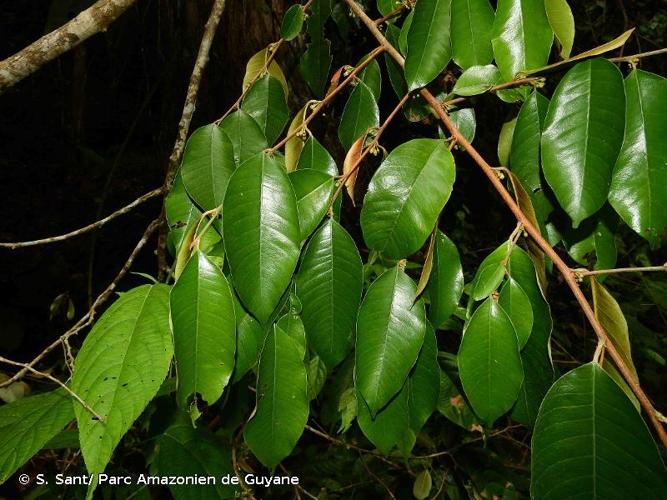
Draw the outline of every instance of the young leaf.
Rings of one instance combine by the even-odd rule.
[[[390,153],[375,173],[371,180],[361,213],[361,223],[364,239],[370,248],[381,252],[389,258],[399,259],[415,253],[424,243],[433,229],[440,213],[449,198],[455,179],[455,170],[453,158],[444,141],[429,139],[415,139],[399,146]]]
[[[249,314],[245,310],[236,296],[232,293],[233,297],[236,325],[237,338],[236,359],[232,383],[235,383],[242,379],[245,374],[256,366],[260,350],[264,340],[264,331],[258,321]]]
[[[298,260],[300,239],[298,215],[296,199],[286,172],[276,159],[261,152],[243,164],[231,177],[224,203],[223,216],[223,233],[226,252],[235,288],[242,302],[261,323],[266,322],[288,285]]]
[[[516,332],[520,350],[524,347],[528,341],[533,328],[533,311],[530,299],[523,289],[511,276],[503,287],[499,296],[499,303],[512,322]]]
[[[548,20],[553,31],[560,45],[560,54],[563,59],[569,58],[575,35],[575,22],[570,8],[566,0],[545,0],[545,8]]]
[[[243,80],[243,90],[248,89],[252,83],[267,73],[275,78],[280,82],[284,89],[286,95],[290,94],[289,93],[288,85],[284,74],[282,70],[275,60],[271,61],[267,68],[265,68],[269,55],[269,50],[265,48],[255,54],[248,60]]]
[[[505,275],[506,269],[505,270],[506,263],[514,249],[513,245],[509,242],[505,242],[485,258],[480,265],[473,280],[471,288],[471,298],[474,300],[481,300],[489,296],[501,283]]]
[[[495,13],[488,0],[452,0],[451,9],[451,36],[453,59],[458,66],[465,70],[470,67],[489,64],[493,59],[493,51],[491,42]]]
[[[254,414],[244,429],[244,438],[250,449],[263,465],[273,470],[279,463],[291,453],[303,431],[309,415],[308,385],[306,368],[304,362],[304,354],[305,338],[297,339],[276,324],[267,335],[259,363],[257,383],[257,404]]]
[[[495,85],[501,82],[502,77],[497,67],[490,64],[483,66],[472,66],[465,70],[458,79],[452,91],[453,94],[464,96],[469,96],[481,94],[487,91]]]
[[[281,29],[281,37],[287,41],[291,41],[299,35],[302,29],[304,20],[304,11],[302,6],[298,4],[294,4],[284,13]]]
[[[635,231],[650,242],[655,247],[667,230],[667,147],[664,139],[667,135],[667,79],[641,70],[634,70],[625,80],[626,106],[625,135],[622,148],[614,167],[609,196],[610,203],[626,223]]]
[[[458,250],[452,241],[444,234],[438,230],[435,237],[433,263],[428,290],[430,300],[429,317],[432,324],[437,328],[443,324],[451,315],[455,311],[463,292],[464,279]]]
[[[285,146],[285,163],[287,171],[290,172],[296,169],[304,146],[304,140],[301,133],[297,133],[288,140]],[[306,117],[309,106],[307,102],[297,113],[290,124],[288,129],[287,136],[290,136],[298,130],[302,125]]]
[[[224,132],[216,124],[209,124],[196,130],[191,136],[187,142],[184,153],[181,168],[182,181],[189,195],[203,210],[211,210],[221,205],[229,178],[235,169],[233,145]]]
[[[497,151],[499,161],[501,166],[506,166],[509,164],[509,160],[513,135],[517,119],[515,118],[511,120],[503,123],[499,136]]]
[[[338,168],[334,160],[326,149],[315,138],[311,136],[307,140],[303,146],[298,159],[297,169],[312,169],[324,172],[334,177],[339,175]]]
[[[568,71],[557,87],[548,108],[541,145],[542,164],[545,177],[560,204],[570,217],[574,229],[586,218],[598,211],[606,201],[612,176],[612,170],[622,144],[624,128],[625,97],[621,72],[611,63],[602,59],[593,59],[578,64]]]
[[[421,0],[415,5],[413,16],[407,36],[407,53],[405,61],[405,77],[410,91],[425,86],[436,78],[441,71],[446,67],[451,58],[450,23],[451,0]]]
[[[89,473],[94,474],[103,472],[117,444],[157,392],[167,374],[172,357],[173,349],[169,320],[169,286],[161,285],[142,285],[125,293],[101,316],[87,336],[76,358],[72,379],[72,390],[82,397],[94,410],[104,418],[104,422],[94,419],[88,411],[78,404],[74,408],[80,434],[81,450]]]
[[[553,32],[551,28],[545,11],[544,0],[499,0],[494,23],[492,44],[496,62],[505,81],[513,80],[517,73],[530,69],[542,67],[547,63],[553,40]]]
[[[296,281],[296,289],[302,304],[302,315],[310,346],[331,370],[346,357],[354,343],[355,322],[362,291],[363,271],[361,259],[353,239],[336,221],[330,219],[315,233],[305,249]]]
[[[509,410],[516,401],[524,376],[515,329],[510,319],[501,306],[489,297],[473,314],[465,327],[461,344],[457,357],[460,377],[466,395],[476,414],[491,428],[494,421]]]
[[[289,173],[288,177],[294,190],[297,202],[297,209],[299,217],[300,237],[301,241],[305,240],[315,229],[319,224],[325,215],[335,188],[333,177],[323,172],[311,169],[300,169]]]
[[[289,111],[287,106],[286,97],[283,88],[278,80],[270,75],[266,75],[256,81],[248,91],[240,108],[245,111],[257,122],[265,137],[267,144],[273,144],[280,135],[289,117]]]
[[[373,282],[369,288],[359,310],[357,326],[355,374],[355,385],[357,390],[363,397],[373,417],[382,409],[401,388],[416,360],[423,343],[427,326],[424,311],[424,304],[421,300],[414,304],[416,287],[412,279],[397,266],[384,273]]]
[[[0,472],[0,484],[4,483],[13,473],[34,455],[50,440],[63,430],[66,425],[74,418],[73,405],[79,405],[62,388],[54,391],[20,399],[11,403],[0,406]]]
[[[359,82],[352,92],[344,108],[338,130],[338,137],[345,150],[349,150],[355,140],[364,135],[370,129],[379,126],[379,109],[373,93],[369,87],[363,82]]]
[[[570,498],[577,496],[588,498],[660,498],[667,489],[667,474],[655,442],[641,417],[618,385],[596,363],[589,363],[573,370],[559,379],[548,392],[540,409],[532,439],[531,484],[531,496],[544,500]]]
[[[178,387],[177,394],[179,402],[182,406],[186,405],[189,396],[199,394],[210,406],[219,399],[231,376],[234,365],[236,346],[236,326],[232,294],[228,283],[221,271],[200,252],[195,251],[170,293],[170,309],[173,328],[175,361],[178,377]]]
[[[240,109],[229,115],[220,123],[220,127],[226,134],[233,145],[234,159],[237,167],[246,160],[269,146],[264,133],[258,124],[244,109]]]

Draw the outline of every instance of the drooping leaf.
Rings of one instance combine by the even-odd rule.
[[[575,24],[572,12],[566,0],[545,0],[545,8],[548,20],[553,31],[560,45],[560,54],[563,59],[569,58],[575,35]]]
[[[399,36],[398,43],[398,47],[403,56],[407,56],[408,46],[408,36],[414,15],[414,10],[411,10],[405,18],[403,22]],[[407,81],[406,84],[407,87]]]
[[[185,148],[181,169],[182,181],[188,193],[197,204],[204,210],[211,210],[221,205],[229,178],[235,169],[233,145],[224,132],[216,124],[209,124],[196,130],[189,139]]]
[[[267,48],[265,48],[253,55],[248,61],[243,80],[243,90],[248,89],[252,83],[267,73],[275,78],[280,82],[284,89],[286,95],[290,94],[289,93],[288,85],[284,73],[274,58],[266,68],[266,63],[269,57],[269,52]]]
[[[234,365],[236,346],[236,324],[232,294],[228,283],[221,271],[200,252],[195,252],[170,292],[170,307],[174,340],[174,350],[178,380],[178,399],[181,405],[185,405],[189,396],[199,394],[210,406],[219,399],[231,376]]]
[[[365,241],[370,248],[381,252],[388,257],[398,259],[413,254],[422,246],[433,229],[439,214],[448,200],[455,178],[455,170],[453,158],[445,141],[429,139],[415,139],[399,146],[390,153],[375,173],[371,180],[361,213],[361,224]]]
[[[451,93],[463,96],[469,96],[481,94],[485,92],[502,81],[502,77],[497,67],[491,64],[483,66],[472,66],[465,70],[458,79]]]
[[[473,314],[464,329],[461,345],[457,356],[460,377],[466,395],[476,414],[491,428],[494,421],[509,410],[516,401],[524,376],[515,329],[510,319],[501,306],[489,297]]]
[[[510,277],[503,287],[499,296],[499,303],[512,322],[516,333],[519,345],[519,349],[523,349],[529,339],[533,325],[533,311],[530,299],[524,290],[515,280]]]
[[[415,6],[412,19],[407,37],[407,53],[405,61],[405,78],[411,91],[426,85],[435,79],[451,59],[452,53],[450,34],[451,0],[420,0]]]
[[[88,403],[91,408],[104,418],[105,422],[97,421],[83,406],[75,405],[75,413],[80,434],[81,450],[89,473],[94,474],[103,472],[117,444],[159,389],[168,372],[173,350],[169,320],[169,287],[161,284],[140,286],[125,293],[101,316],[87,336],[75,360],[72,382],[72,389]]]
[[[12,474],[35,454],[50,440],[60,433],[69,422],[74,419],[73,405],[79,405],[62,388],[54,391],[20,399],[8,404],[0,406],[0,472],[0,484],[4,483]]]
[[[613,168],[623,141],[625,98],[621,72],[611,63],[602,59],[593,59],[578,64],[568,71],[559,84],[549,105],[542,136],[541,149],[542,164],[545,176],[560,204],[570,217],[575,228],[585,219],[600,209],[607,199]]]
[[[299,35],[302,29],[304,20],[304,11],[302,5],[296,4],[290,7],[284,14],[281,27],[281,37],[287,41],[291,41]]]
[[[503,123],[499,136],[497,151],[499,161],[501,166],[506,166],[509,164],[509,160],[513,135],[517,119],[515,118],[511,120]]]
[[[660,498],[667,489],[667,474],[658,449],[641,417],[615,382],[596,363],[589,363],[573,370],[559,379],[548,392],[540,409],[532,438],[531,497],[548,500],[580,496],[584,498]]]
[[[278,80],[272,76],[267,74],[255,82],[248,91],[240,108],[245,111],[257,122],[265,137],[267,144],[273,144],[280,135],[284,128],[289,116],[286,98],[283,88]]]
[[[255,317],[262,323],[268,319],[287,287],[298,260],[300,237],[296,199],[285,170],[273,157],[261,152],[239,167],[230,180],[223,211],[223,233],[226,252],[235,288],[242,302]]]
[[[240,381],[247,372],[255,368],[264,339],[264,331],[258,321],[249,314],[243,307],[237,297],[233,294],[234,309],[235,313],[237,337],[237,344],[235,365],[233,377],[233,383]]]
[[[363,273],[361,258],[353,240],[343,227],[335,221],[330,219],[316,232],[306,247],[296,280],[297,295],[301,298],[303,319],[310,346],[331,370],[346,357],[354,344],[355,323],[362,291]]]
[[[453,59],[458,66],[465,70],[471,67],[489,64],[494,58],[491,42],[495,13],[488,0],[452,0],[451,9],[451,36]]]
[[[242,109],[240,109],[229,115],[220,123],[220,127],[226,134],[233,146],[234,158],[237,167],[246,160],[268,147],[268,142],[258,122],[253,119],[249,113]]]
[[[435,237],[433,259],[433,263],[428,290],[430,300],[429,317],[432,324],[437,328],[443,324],[451,315],[455,311],[463,292],[464,279],[459,254],[455,245],[445,234],[438,230]]]
[[[483,260],[478,269],[473,280],[471,288],[471,298],[474,300],[481,300],[489,296],[501,283],[505,275],[507,262],[514,248],[510,241],[503,243]]]
[[[423,301],[414,302],[416,289],[415,283],[398,266],[385,272],[371,284],[361,305],[357,322],[356,356],[355,369],[355,386],[367,404],[372,416],[376,415],[402,387],[421,349],[427,327]]]
[[[269,331],[262,350],[258,371],[257,386],[257,405],[254,414],[244,429],[244,438],[251,451],[267,468],[272,469],[291,453],[303,431],[309,414],[308,386],[306,367],[304,363],[304,354],[305,338],[297,339],[275,324],[273,329]]]
[[[365,83],[359,82],[352,92],[344,108],[338,130],[338,136],[343,147],[347,150],[351,147],[355,140],[367,133],[370,129],[379,126],[379,109],[373,93]]]
[[[379,101],[381,93],[382,79],[380,67],[376,59],[374,59],[361,71],[357,75],[360,81],[366,84],[373,95],[376,101]],[[358,64],[362,63],[369,57],[367,56],[362,57]]]
[[[343,174],[345,177],[345,188],[353,205],[356,206],[355,197],[355,187],[359,169],[359,164],[364,147],[365,137],[363,136],[354,141],[354,142],[346,154],[343,165]]]
[[[622,148],[615,165],[610,189],[609,198],[611,204],[625,222],[635,231],[650,242],[655,247],[667,230],[667,147],[664,139],[667,135],[667,80],[657,75],[640,70],[634,70],[625,81],[626,104],[625,125],[625,135]]]
[[[334,177],[339,174],[337,165],[332,157],[326,149],[320,144],[318,140],[311,136],[305,142],[298,158],[298,162],[297,169],[312,169],[324,172]]]
[[[300,67],[302,73],[308,85],[318,99],[322,96],[327,82],[332,60],[330,45],[330,41],[325,38],[324,33],[324,24],[330,16],[332,11],[332,0],[314,0],[309,9],[309,15],[307,23],[307,31],[310,41],[305,52],[301,58]]]
[[[407,93],[407,84],[402,69],[394,59],[389,54],[385,53],[384,56],[385,65],[391,86],[396,94],[399,98],[403,96]],[[399,40],[401,30],[393,24],[387,24],[385,32],[385,36],[390,43],[398,50],[400,45]]]
[[[288,127],[287,137],[292,136],[288,141],[285,146],[285,163],[287,171],[290,172],[296,169],[305,143],[302,134],[298,133],[293,136],[291,135],[294,133],[301,127],[306,117],[306,115],[310,104],[306,104],[299,110]]]
[[[505,81],[513,80],[516,75],[525,70],[541,67],[547,63],[553,40],[553,33],[547,17],[543,0],[499,0],[494,23],[492,44],[496,62]]]
[[[315,229],[319,224],[325,215],[335,188],[334,178],[326,173],[311,169],[301,169],[291,172],[288,176],[294,190],[297,202],[297,209],[299,217],[300,237],[301,241],[305,240]]]

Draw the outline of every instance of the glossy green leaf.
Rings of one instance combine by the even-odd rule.
[[[306,367],[304,363],[305,338],[298,339],[275,324],[273,328],[268,334],[263,347],[259,364],[257,383],[257,404],[254,414],[244,429],[244,438],[251,451],[266,468],[272,469],[291,453],[303,431],[309,415],[308,385]]]
[[[625,81],[626,105],[625,135],[622,148],[615,165],[610,189],[609,198],[611,204],[625,222],[636,232],[656,246],[667,230],[667,162],[667,145],[665,141],[667,134],[667,80],[657,75],[640,70],[634,70]]]
[[[566,0],[544,0],[546,13],[550,25],[560,45],[560,54],[563,59],[569,58],[573,44],[575,33],[575,24],[572,12]]]
[[[365,83],[359,82],[352,92],[344,108],[338,130],[338,137],[345,150],[349,150],[353,143],[370,129],[379,126],[379,109],[372,91]]]
[[[331,176],[335,176],[339,175],[338,168],[334,160],[327,150],[322,145],[318,140],[311,136],[304,144],[298,159],[297,169],[311,169],[327,173]]]
[[[281,37],[287,41],[291,41],[299,35],[303,27],[304,19],[304,11],[302,5],[296,4],[290,7],[284,14],[281,26]]]
[[[219,399],[231,376],[234,365],[236,346],[236,326],[232,294],[228,283],[221,271],[200,252],[195,251],[170,293],[170,307],[174,341],[174,350],[178,382],[177,396],[181,405],[185,405],[190,395],[198,395],[211,406]]]
[[[479,425],[475,415],[458,388],[444,371],[440,369],[440,376],[439,395],[437,407],[438,411],[453,423],[469,431],[473,431],[474,427]]]
[[[424,243],[433,229],[440,213],[450,196],[455,178],[455,168],[453,159],[445,141],[429,139],[415,139],[399,146],[390,153],[375,173],[370,182],[361,213],[361,224],[365,241],[370,248],[381,252],[388,257],[398,259],[409,256],[418,250]]]
[[[301,58],[300,63],[300,69],[306,82],[314,94],[317,99],[323,95],[328,78],[332,60],[330,45],[330,41],[325,38],[324,33],[324,24],[331,15],[332,7],[332,0],[314,0],[310,6],[307,24],[307,30],[310,41],[305,52]]]
[[[369,89],[372,93],[376,101],[379,101],[381,93],[382,77],[379,64],[375,58],[374,60],[367,65],[363,70],[358,73],[359,80],[366,84]],[[359,64],[363,63],[368,58],[368,54],[359,60]]]
[[[289,118],[289,112],[283,87],[277,79],[267,74],[255,82],[248,91],[241,105],[241,109],[247,112],[258,124],[266,140],[267,144],[273,144],[281,134]]]
[[[360,308],[357,323],[355,374],[355,387],[362,396],[373,416],[388,403],[391,399],[402,387],[421,349],[427,327],[423,301],[415,303],[416,285],[400,268],[396,267],[387,271],[375,280],[368,289]]]
[[[389,14],[401,6],[401,0],[378,0],[376,1],[378,11],[384,16]]]
[[[74,405],[80,436],[81,450],[89,473],[94,474],[103,472],[117,444],[157,392],[167,374],[172,357],[173,349],[169,319],[169,286],[161,285],[142,285],[125,293],[101,316],[87,336],[75,360],[72,382],[72,389],[106,420],[102,422],[93,418],[89,412],[80,405]]]
[[[401,29],[398,40],[398,48],[405,58],[407,54],[408,46],[408,36],[414,15],[414,10],[411,10],[405,18],[403,23]],[[407,87],[407,81],[406,84]]]
[[[645,423],[617,384],[596,363],[589,363],[573,370],[559,379],[549,391],[540,409],[532,438],[531,493],[532,498],[548,500],[579,497],[595,499],[624,498],[661,498],[667,490],[667,473],[659,452]]]
[[[474,108],[463,108],[449,113],[449,116],[453,123],[462,135],[471,143],[474,139],[476,131],[476,118]]]
[[[229,178],[235,169],[233,147],[231,142],[224,132],[215,124],[209,124],[196,130],[188,140],[184,151],[181,172],[182,181],[190,197],[204,210],[211,210],[221,205]]]
[[[288,285],[298,260],[300,236],[296,198],[284,168],[272,157],[262,152],[244,163],[231,177],[223,208],[223,233],[226,252],[235,288],[242,302],[255,317],[262,323],[268,319]]]
[[[560,204],[570,217],[575,228],[585,219],[600,209],[606,201],[612,176],[612,170],[623,141],[625,98],[621,72],[611,63],[602,59],[594,59],[579,63],[566,73],[556,89],[549,105],[542,136],[541,153],[544,175]]]
[[[395,445],[404,456],[408,456],[415,444],[417,436],[425,423],[436,408],[439,392],[439,366],[437,360],[437,348],[435,335],[433,329],[429,326],[424,337],[423,346],[416,362],[399,393],[373,418],[369,409],[362,397],[357,397],[358,405],[358,423],[363,433],[378,449],[382,454],[388,454]]]
[[[483,66],[472,66],[465,70],[458,79],[451,93],[463,96],[469,96],[481,94],[485,92],[502,81],[502,77],[497,67],[491,64]]]
[[[302,316],[308,338],[309,344],[329,368],[333,368],[345,358],[354,344],[355,323],[362,290],[363,274],[362,261],[353,239],[340,224],[330,219],[313,235],[304,252],[296,280],[297,293],[302,303]]]
[[[308,394],[309,401],[311,401],[319,395],[323,388],[328,374],[327,367],[320,357],[316,355],[310,357],[307,364]]]
[[[493,37],[492,44],[496,62],[502,74],[505,81],[511,81],[520,71],[542,67],[547,63],[553,40],[553,33],[547,17],[543,0],[498,0],[496,15],[493,28]]]
[[[497,150],[498,158],[501,166],[507,166],[509,162],[512,141],[517,118],[511,120],[503,123],[499,136]]]
[[[62,388],[54,391],[20,399],[11,403],[0,406],[0,474],[0,484],[4,483],[20,467],[34,455],[50,440],[60,433],[69,422],[74,419],[73,405],[79,405]]]
[[[437,328],[443,324],[455,311],[463,292],[464,279],[459,254],[455,245],[445,234],[438,230],[435,238],[432,268],[429,281],[428,292],[430,300],[429,317],[432,324]]]
[[[294,190],[297,202],[297,209],[299,217],[300,238],[303,242],[317,227],[326,213],[335,188],[335,182],[333,177],[326,173],[312,169],[301,169],[293,171],[288,176]]]
[[[401,66],[386,52],[384,56],[385,65],[391,86],[398,97],[403,97],[407,92],[407,84]],[[401,30],[393,24],[387,24],[385,31],[385,37],[398,51],[400,46],[399,37],[400,39]]]
[[[499,296],[499,303],[512,322],[518,339],[519,349],[523,349],[529,339],[532,329],[534,320],[532,307],[530,299],[524,290],[514,279],[510,278],[503,287]]]
[[[495,13],[488,0],[452,0],[451,9],[451,36],[453,59],[458,66],[465,70],[470,67],[489,64],[494,58],[491,42]]]
[[[407,37],[407,52],[404,71],[409,90],[413,90],[425,86],[436,78],[440,72],[444,70],[451,58],[452,54],[450,35],[451,0],[420,0],[415,6],[414,13]]]
[[[474,300],[481,300],[489,296],[501,283],[505,275],[506,269],[505,270],[506,263],[514,249],[513,245],[509,242],[504,242],[483,260],[478,269],[473,280],[471,288],[471,298]]]
[[[268,147],[268,143],[260,126],[246,110],[240,109],[229,115],[220,123],[220,127],[226,134],[230,140],[233,146],[234,158],[237,167],[246,160]]]
[[[228,475],[234,475],[231,457],[231,449],[227,446],[203,425],[195,429],[187,417],[183,414],[175,423],[170,426],[157,439],[157,453],[153,462],[154,474],[161,476],[190,477],[214,477],[218,479],[215,484],[189,485],[170,485],[169,488],[175,500],[233,499],[237,490],[233,485],[223,485],[219,479]]]
[[[457,358],[460,376],[464,391],[475,412],[490,428],[494,421],[509,410],[515,403],[524,378],[516,332],[510,319],[501,306],[489,297],[474,313],[466,325]]]
[[[581,265],[587,267],[592,264],[595,269],[606,269],[615,267],[617,255],[615,236],[618,218],[607,204],[599,213],[583,222],[577,229],[565,228],[562,233],[562,238],[571,257]]]
[[[237,337],[237,344],[235,365],[233,377],[233,382],[239,381],[246,373],[255,368],[264,339],[264,331],[258,321],[244,309],[237,297],[233,294],[234,309],[235,313]]]

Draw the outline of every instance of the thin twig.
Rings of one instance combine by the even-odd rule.
[[[611,58],[607,59],[611,62],[633,62],[643,58],[654,56],[658,55],[667,54],[667,48],[663,48],[655,50],[644,52],[636,54]]]
[[[0,243],[0,248],[8,248],[12,250],[19,248],[29,247],[54,243],[62,241],[87,233],[104,225],[114,219],[129,212],[141,204],[162,194],[164,189],[158,188],[141,196],[129,204],[114,212],[108,216],[86,226],[62,235],[45,238],[31,241],[15,242],[4,242]]]
[[[483,93],[494,93],[501,90],[509,89],[526,85],[531,85],[538,86],[543,85],[545,78],[543,77],[526,77],[492,86]],[[458,97],[444,100],[442,104],[448,107],[460,104],[468,100],[470,96]]]
[[[386,15],[373,21],[378,26],[382,25],[387,21],[399,16],[402,12],[408,8],[406,4],[401,4],[395,9]]]
[[[295,489],[298,491],[296,492],[300,491],[306,495],[308,497],[314,500],[318,500],[318,497],[312,494],[300,485],[299,484],[295,484]],[[278,466],[280,467],[280,468],[288,477],[292,477],[292,475],[282,464]]]
[[[396,500],[396,497],[388,486],[384,482],[382,479],[372,472],[365,462],[360,452],[359,457],[360,461],[367,472],[372,477],[385,489],[391,499]]]
[[[661,266],[631,267],[590,270],[584,268],[572,269],[572,272],[581,279],[586,276],[601,275],[642,272],[667,272],[667,262]]]

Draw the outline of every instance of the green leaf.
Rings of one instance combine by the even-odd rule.
[[[240,109],[229,115],[220,123],[220,127],[228,136],[233,146],[234,158],[237,167],[246,160],[268,147],[268,143],[260,126],[245,110]]]
[[[357,75],[360,81],[367,85],[367,86],[372,93],[376,101],[379,101],[381,93],[382,78],[379,64],[375,58]],[[360,59],[359,64],[363,63],[368,58],[368,54]]]
[[[463,292],[464,279],[459,254],[455,245],[445,234],[438,230],[435,237],[433,261],[428,290],[430,300],[429,319],[436,328],[440,327],[455,311]]]
[[[491,43],[495,13],[488,0],[452,0],[451,9],[451,36],[453,59],[458,66],[465,70],[470,67],[489,64],[493,59],[493,49]]]
[[[102,422],[93,418],[89,412],[80,405],[74,405],[80,435],[81,449],[89,473],[94,474],[103,472],[117,444],[157,392],[167,374],[173,353],[173,349],[169,319],[169,287],[164,285],[143,285],[123,294],[100,318],[87,336],[75,360],[72,382],[72,389],[106,420]]]
[[[559,379],[549,391],[541,407],[532,438],[531,497],[546,500],[578,497],[596,499],[621,498],[661,498],[667,490],[667,474],[659,452],[646,425],[627,397],[612,379],[596,363],[589,363],[573,370]]]
[[[465,327],[461,344],[457,357],[460,377],[466,395],[476,414],[491,428],[494,421],[509,410],[515,403],[524,377],[515,329],[510,319],[501,306],[489,297],[474,313]]]
[[[503,243],[483,260],[478,269],[472,282],[471,291],[471,298],[476,301],[484,299],[490,295],[501,284],[506,272],[505,266],[514,248],[510,241]]]
[[[190,197],[204,210],[211,210],[221,205],[229,178],[235,169],[233,147],[231,142],[223,131],[216,124],[209,124],[196,130],[189,139],[185,148],[181,169],[182,181]]]
[[[287,287],[298,260],[300,236],[296,198],[284,168],[272,157],[262,153],[253,157],[238,168],[230,180],[223,211],[223,233],[226,252],[235,288],[242,302],[262,324],[267,321]]]
[[[440,374],[439,395],[437,407],[438,411],[453,423],[471,432],[477,424],[478,426],[476,417],[458,388],[444,371],[440,369]]]
[[[339,175],[338,168],[334,160],[327,150],[322,145],[318,140],[311,136],[305,143],[298,159],[297,169],[311,169],[327,173],[331,176],[335,176]]]
[[[426,469],[418,474],[413,485],[413,496],[419,500],[423,500],[429,497],[432,487],[432,480],[430,472]]]
[[[377,0],[377,8],[381,15],[385,16],[389,14],[401,6],[401,0]]]
[[[303,431],[309,415],[308,385],[306,368],[304,362],[305,338],[297,339],[275,324],[273,329],[267,335],[259,363],[257,385],[257,405],[253,416],[244,430],[244,438],[250,449],[263,465],[273,470],[279,463],[291,453]]]
[[[385,65],[391,86],[396,94],[399,98],[403,97],[407,92],[407,84],[404,77],[403,70],[393,58],[386,52],[384,56]],[[398,50],[400,45],[399,40],[401,34],[401,30],[393,24],[386,25],[385,36],[390,43]]]
[[[296,169],[304,146],[304,140],[299,130],[305,119],[310,103],[306,103],[296,114],[289,126],[287,136],[292,136],[287,142],[285,146],[285,166],[287,171],[290,172]],[[291,135],[295,133],[297,135]]]
[[[502,77],[497,67],[491,64],[483,66],[472,66],[465,70],[458,79],[451,93],[463,96],[470,96],[484,93],[494,86],[501,82]]]
[[[319,356],[315,355],[316,356],[311,356],[307,364],[308,394],[309,401],[311,401],[317,397],[322,390],[326,381],[328,373],[327,371],[327,367]]]
[[[297,202],[297,209],[299,217],[300,235],[301,241],[305,240],[317,227],[326,213],[335,188],[334,178],[330,175],[326,173],[312,169],[300,169],[289,173],[288,177],[293,187]]]
[[[569,58],[573,44],[575,33],[575,24],[572,12],[566,0],[545,0],[545,8],[547,17],[550,25],[560,45],[560,54],[563,59]]]
[[[519,349],[523,349],[529,339],[532,329],[534,320],[532,307],[530,299],[524,290],[511,276],[503,287],[499,296],[499,303],[512,322],[518,339]]]
[[[409,455],[416,442],[417,436],[425,423],[436,408],[439,392],[439,366],[437,360],[437,348],[435,334],[433,328],[428,326],[424,337],[423,346],[416,362],[399,393],[373,418],[368,406],[361,397],[357,397],[358,405],[358,423],[363,433],[378,449],[382,454],[388,454],[395,445],[404,456]]]
[[[352,92],[344,108],[338,130],[338,137],[345,150],[349,150],[353,143],[370,129],[379,126],[379,109],[373,93],[369,87],[363,82],[359,82]]]
[[[505,81],[513,80],[516,75],[525,70],[542,67],[547,63],[553,39],[553,33],[546,15],[544,4],[544,0],[498,0],[496,15],[493,28],[493,37],[492,44],[496,62],[502,74]]]
[[[73,405],[79,405],[62,388],[54,391],[20,399],[11,403],[0,406],[0,472],[0,484],[4,483],[20,467],[41,449],[48,442],[63,430],[66,425],[74,418]]]
[[[586,218],[598,211],[606,202],[612,175],[612,170],[623,141],[625,97],[621,72],[611,63],[602,59],[593,59],[578,64],[566,73],[556,89],[549,105],[542,136],[541,152],[544,175],[560,204],[570,217],[575,228]]]
[[[289,94],[288,84],[282,70],[275,60],[272,61],[265,70],[266,62],[269,57],[269,53],[268,48],[265,48],[255,54],[248,60],[243,80],[243,89],[244,91],[249,88],[252,83],[267,73],[275,78],[280,82],[284,89],[285,95]]]
[[[331,370],[346,357],[354,343],[355,323],[362,291],[363,275],[362,261],[354,241],[341,225],[330,218],[313,236],[305,249],[296,281],[296,291],[302,303],[302,315],[310,346]]]
[[[365,241],[370,248],[381,252],[388,257],[398,259],[411,255],[422,246],[433,229],[440,213],[450,196],[455,178],[455,168],[453,159],[445,141],[430,139],[415,139],[399,146],[390,153],[375,173],[370,182],[361,213],[361,224]]]
[[[444,70],[451,58],[452,54],[450,35],[450,20],[451,0],[420,0],[415,6],[414,13],[407,37],[407,53],[405,61],[405,77],[410,91],[424,86],[432,81]]]
[[[449,116],[455,126],[464,137],[471,143],[474,139],[476,131],[476,120],[474,108],[463,108],[450,113]]]
[[[231,458],[231,450],[204,426],[194,429],[187,416],[181,415],[179,419],[167,429],[157,440],[157,454],[153,462],[154,474],[161,476],[193,477],[197,476],[202,477],[212,476],[218,479],[214,485],[169,485],[170,491],[176,500],[234,499],[237,488],[223,485],[219,479],[225,476],[234,474]]]
[[[414,364],[422,346],[427,325],[425,317],[423,300],[415,303],[416,285],[398,266],[385,272],[371,284],[361,305],[357,322],[356,356],[355,369],[355,386],[367,404],[372,416],[376,415],[402,387],[410,370]]]
[[[287,41],[291,41],[299,35],[302,29],[304,20],[304,11],[302,6],[298,4],[294,4],[284,13],[281,29],[281,37]]]
[[[231,376],[234,365],[236,346],[236,326],[232,294],[228,283],[221,271],[200,252],[195,251],[170,293],[170,307],[174,341],[174,350],[178,380],[177,396],[180,404],[185,406],[189,396],[199,394],[210,406],[219,399]]]
[[[509,163],[513,135],[517,119],[515,118],[511,120],[503,123],[499,136],[497,151],[499,161],[502,166],[507,166]]]
[[[331,43],[324,36],[324,24],[331,15],[332,7],[332,0],[314,0],[310,7],[310,12],[307,24],[307,31],[310,38],[310,42],[300,61],[300,68],[305,80],[310,88],[318,99],[322,96],[327,82],[332,60],[330,47]]]
[[[285,95],[284,90],[280,82],[272,76],[267,74],[256,81],[248,91],[240,108],[247,112],[258,124],[266,140],[267,144],[273,144],[281,134],[289,118],[289,112]]]
[[[577,262],[583,266],[594,264],[594,269],[606,269],[615,267],[617,255],[615,236],[618,218],[608,205],[605,205],[599,213],[583,222],[577,229],[565,228],[562,234],[563,241],[567,248],[569,255]]]
[[[625,125],[625,135],[622,148],[615,165],[610,189],[609,198],[611,204],[625,222],[635,231],[650,242],[652,246],[657,246],[667,229],[667,145],[664,139],[667,135],[667,79],[641,70],[634,70],[625,81],[626,104]]]
[[[414,10],[411,10],[405,18],[403,23],[401,29],[398,40],[398,46],[400,51],[404,57],[407,55],[408,47],[408,36],[414,15]],[[407,87],[407,81],[406,84]]]
[[[233,295],[236,324],[237,339],[236,358],[233,379],[234,383],[242,379],[245,374],[256,366],[260,350],[264,340],[264,331],[259,323],[256,319],[246,312],[237,297]]]

